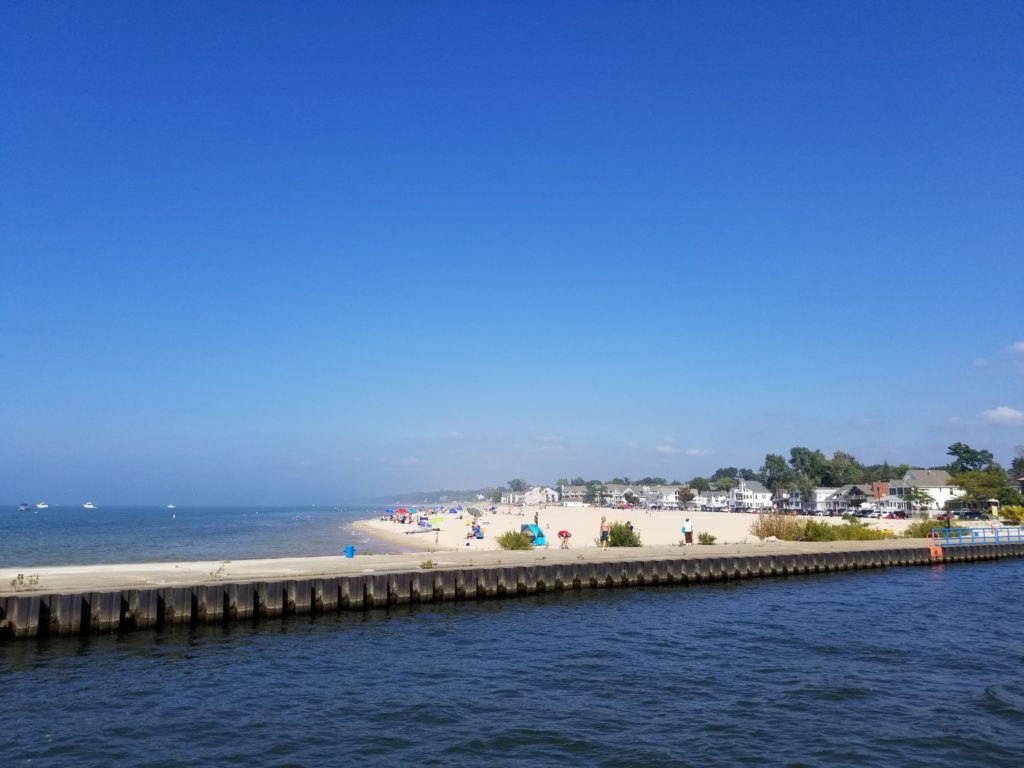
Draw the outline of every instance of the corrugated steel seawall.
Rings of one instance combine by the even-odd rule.
[[[719,581],[834,572],[847,570],[967,562],[1024,556],[1024,543],[963,545],[935,551],[925,547],[884,547],[816,552],[747,554],[689,557],[685,555],[591,562],[582,561],[427,569],[314,578],[296,578],[50,594],[30,592],[0,595],[0,639],[11,640],[51,636],[75,636],[152,629],[174,624],[196,625],[356,610],[360,611],[399,605],[503,598],[561,591],[638,586],[689,585]]]

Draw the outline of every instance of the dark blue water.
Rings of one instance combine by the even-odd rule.
[[[117,507],[86,510],[79,507],[65,507],[19,513],[13,507],[0,513],[0,567],[23,567],[54,565],[207,560],[333,555],[342,554],[345,545],[353,544],[361,551],[399,551],[394,547],[375,541],[352,529],[351,521],[377,516],[380,509],[364,507],[260,507],[216,508],[182,507],[172,510],[161,507]]]
[[[166,631],[87,641],[67,640],[0,645],[0,754],[5,765],[88,766],[240,765],[611,766],[799,765],[808,766],[1020,766],[1024,745],[1024,610],[1020,597],[1024,560],[909,568],[695,587],[618,590],[234,626],[224,629]]]

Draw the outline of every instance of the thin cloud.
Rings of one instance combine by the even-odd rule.
[[[680,452],[680,449],[675,446],[666,444],[659,444],[655,449],[658,453],[663,454],[676,454]]]
[[[986,421],[993,424],[1004,425],[1024,425],[1024,412],[1008,406],[999,406],[982,412],[981,417]]]
[[[710,450],[697,448],[691,448],[686,450],[687,455],[696,457],[708,455],[712,452]]]
[[[973,361],[972,365],[977,368],[983,368],[989,366],[989,361],[984,358],[977,358]]]
[[[1019,341],[1010,345],[1008,349],[1009,349],[1010,353],[1015,354],[1024,355],[1024,341]]]

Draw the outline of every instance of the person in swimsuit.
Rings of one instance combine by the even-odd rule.
[[[606,517],[602,515],[601,519],[600,530],[600,541],[602,549],[607,549],[609,540],[610,530],[610,526],[607,522]]]

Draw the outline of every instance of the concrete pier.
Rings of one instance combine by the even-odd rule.
[[[115,633],[182,625],[214,624],[448,601],[499,599],[572,590],[693,585],[726,580],[793,576],[861,569],[970,562],[1024,556],[1024,542],[936,547],[923,540],[640,548],[465,552],[432,554],[436,562],[418,554],[357,557],[298,558],[270,560],[1,569],[0,580],[0,640]]]

